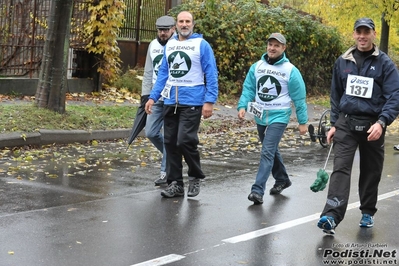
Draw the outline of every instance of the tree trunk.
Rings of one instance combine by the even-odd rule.
[[[37,106],[40,107],[49,109],[59,113],[65,113],[65,104],[67,85],[67,72],[69,47],[70,27],[73,8],[73,0],[55,0],[51,2],[50,14],[48,21],[48,28],[46,34],[46,39],[44,49],[43,58],[41,66],[38,85],[35,98]]]
[[[389,33],[389,31],[390,27],[385,19],[385,13],[383,13],[381,19],[381,35],[380,44],[379,46],[380,50],[388,54]]]

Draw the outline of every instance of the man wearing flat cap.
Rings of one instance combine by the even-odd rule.
[[[143,78],[141,96],[148,98],[154,85],[158,75],[158,70],[162,62],[164,47],[168,41],[173,35],[175,32],[175,19],[170,16],[163,16],[156,19],[157,37],[149,45],[146,59]],[[164,146],[163,136],[161,132],[161,129],[163,125],[163,108],[164,102],[162,97],[153,105],[153,114],[147,117],[145,129],[145,135],[162,154],[161,170],[159,178],[154,181],[156,186],[166,184],[166,152]]]
[[[373,227],[374,221],[373,217],[377,210],[378,187],[383,169],[384,155],[384,143],[386,127],[394,121],[399,113],[399,76],[397,68],[390,58],[373,43],[376,37],[375,24],[371,18],[361,18],[355,21],[353,35],[356,44],[339,57],[334,64],[330,98],[331,108],[331,128],[328,132],[327,137],[328,144],[332,142],[335,155],[333,170],[331,175],[326,203],[319,220],[318,227],[328,234],[335,234],[335,229],[344,218],[348,204],[350,190],[352,166],[356,151],[359,150],[360,164],[360,172],[358,180],[358,191],[360,202],[361,219],[359,223],[360,227],[369,228]]]
[[[300,72],[288,59],[285,55],[286,43],[286,38],[280,33],[272,33],[267,40],[267,53],[263,54],[260,60],[252,65],[246,77],[243,85],[242,94],[239,100],[237,109],[239,118],[243,119],[246,112],[254,115],[259,137],[262,143],[261,156],[258,171],[256,175],[255,182],[252,186],[248,199],[256,204],[262,204],[267,181],[271,172],[276,182],[269,192],[272,195],[280,194],[283,190],[291,186],[291,182],[288,175],[278,148],[280,142],[291,116],[291,103],[293,102],[296,110],[296,114],[299,125],[299,133],[302,135],[307,132],[307,128],[306,124],[308,120],[306,98],[306,90],[304,81]]]

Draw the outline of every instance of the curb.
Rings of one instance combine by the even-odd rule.
[[[130,133],[131,129],[107,130],[95,130],[91,131],[77,130],[48,130],[44,129],[37,132],[31,133],[16,132],[8,134],[0,135],[0,148],[6,148],[19,147],[27,145],[37,146],[53,144],[85,143],[94,140],[104,141],[107,140],[123,139],[128,138]],[[138,135],[140,136],[144,136],[144,130]]]
[[[127,139],[130,133],[131,129],[105,130],[94,130],[90,131],[80,130],[54,130],[42,129],[37,132],[30,133],[18,132],[0,134],[0,149],[28,146],[38,146],[54,144],[86,143],[94,140],[103,141],[107,141],[121,139]],[[309,120],[308,124],[318,125],[318,119],[325,108],[321,107],[317,107],[308,104],[308,110]],[[215,109],[218,115],[213,118],[216,119],[221,119],[221,117],[232,117],[236,118],[236,111],[234,108],[218,105]],[[298,124],[296,122],[290,121],[286,128],[297,129]],[[138,136],[145,136],[144,130]],[[245,119],[252,119],[250,116]],[[248,130],[256,130],[256,126],[255,128]],[[316,117],[316,121],[313,119]]]
[[[0,149],[27,146],[38,146],[56,144],[86,143],[94,140],[103,141],[107,141],[121,139],[128,139],[131,129],[105,130],[95,130],[91,131],[79,130],[52,130],[42,129],[37,132],[31,133],[16,132],[0,135]],[[296,130],[298,125],[294,122],[287,124],[287,129],[290,128]],[[145,136],[144,130],[142,130],[138,136]],[[247,128],[247,130],[256,130],[256,127]]]

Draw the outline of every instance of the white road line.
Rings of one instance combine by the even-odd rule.
[[[262,236],[272,233],[276,232],[296,226],[305,223],[315,220],[319,219],[320,217],[320,213],[316,213],[316,214],[311,215],[301,218],[293,220],[287,222],[272,226],[262,229],[254,231],[244,234],[240,235],[230,238],[222,240],[223,242],[232,243],[236,243],[246,241]]]
[[[280,231],[315,220],[318,220],[320,217],[320,212],[315,214],[311,215],[283,223],[265,228],[240,235],[230,238],[222,240],[223,242],[232,243],[236,243],[246,241],[262,236],[272,233]],[[378,196],[378,200],[386,199],[394,196],[399,195],[399,189],[391,192],[383,194]],[[347,210],[357,208],[361,205],[359,201],[348,205]]]
[[[151,260],[136,264],[130,266],[158,266],[168,264],[173,262],[178,261],[186,257],[184,256],[175,254],[171,254],[169,255],[157,258]]]
[[[269,227],[244,234],[240,235],[230,238],[222,240],[222,242],[235,244],[240,242],[247,241],[259,237],[290,228],[309,222],[320,219],[320,212],[315,214],[311,215],[300,218]],[[168,255],[137,264],[131,265],[132,266],[158,266],[167,264],[173,262],[178,261],[186,257],[181,255],[173,254]],[[395,190],[378,196],[378,201],[385,199],[398,195],[399,195],[399,190]],[[347,210],[358,208],[360,205],[360,201],[348,204]]]

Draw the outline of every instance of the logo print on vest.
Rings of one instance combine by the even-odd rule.
[[[275,78],[271,76],[265,75],[258,80],[257,87],[258,95],[261,100],[266,102],[274,99],[278,97],[278,96],[281,92],[281,86],[278,80]]]
[[[161,65],[162,61],[163,54],[160,54],[156,56],[153,61],[153,68],[156,75],[157,76],[158,76],[158,72]]]
[[[188,73],[191,67],[191,60],[189,56],[185,53],[180,51],[178,51],[170,54],[168,58],[169,68],[170,73],[172,77],[177,78],[178,78],[182,77]]]

